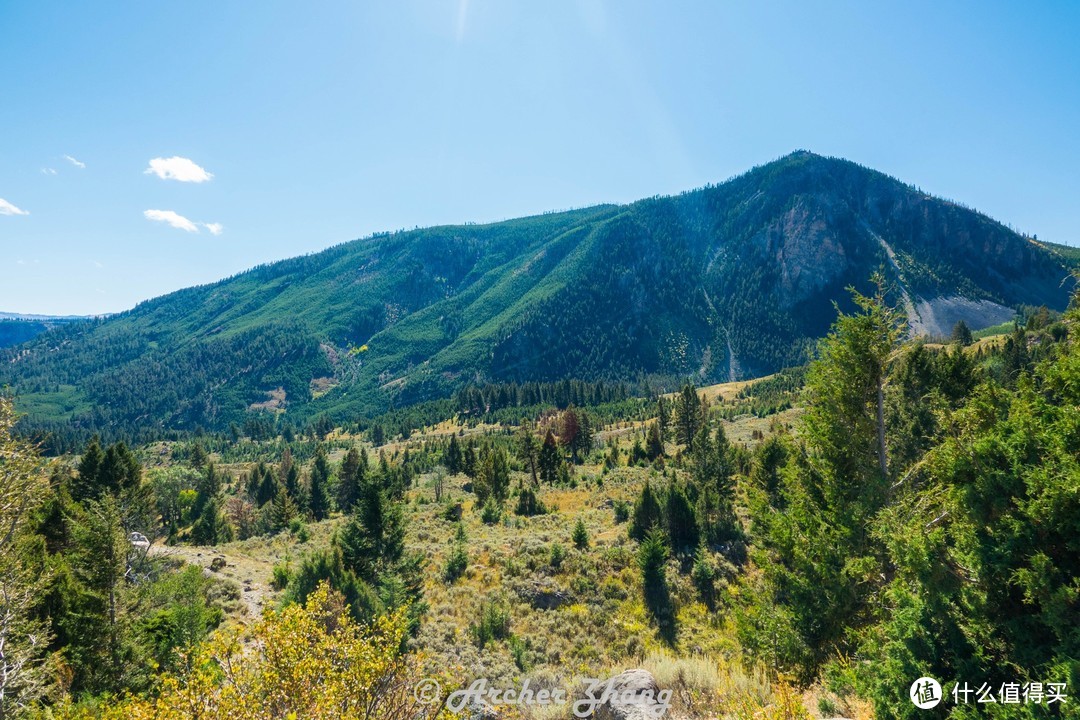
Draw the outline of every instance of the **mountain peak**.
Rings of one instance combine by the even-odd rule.
[[[313,255],[272,263],[215,284],[178,291],[106,319],[54,329],[0,356],[0,384],[14,387],[31,422],[50,427],[61,421],[89,432],[110,428],[217,428],[261,412],[285,412],[301,420],[322,413],[345,417],[448,394],[470,381],[652,378],[669,385],[689,376],[700,382],[746,378],[805,362],[816,340],[825,334],[852,286],[868,291],[871,274],[884,268],[913,327],[932,333],[947,332],[958,318],[976,328],[1008,318],[1019,304],[1065,307],[1069,291],[1062,257],[976,212],[922,194],[894,179],[852,162],[799,150],[721,184],[687,194],[481,225],[437,227],[360,239]]]

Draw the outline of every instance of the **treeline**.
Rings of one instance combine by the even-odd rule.
[[[480,386],[468,386],[456,392],[453,397],[457,412],[483,415],[503,408],[541,405],[564,409],[572,405],[580,406],[591,406],[621,401],[631,397],[631,387],[624,383],[589,382],[570,379],[548,383],[536,382],[487,384]]]

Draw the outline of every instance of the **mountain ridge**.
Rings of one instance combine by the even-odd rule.
[[[343,417],[445,395],[468,382],[577,379],[671,380],[689,377],[701,382],[761,375],[803,361],[835,317],[835,303],[845,304],[849,285],[867,290],[870,274],[883,268],[916,327],[940,330],[960,318],[977,327],[1003,321],[1020,305],[1065,306],[1069,261],[1059,253],[961,205],[938,199],[889,176],[844,160],[799,151],[715,185],[621,205],[604,205],[479,225],[443,226],[369,236],[142,302],[127,312],[44,333],[0,357],[0,383],[13,387],[31,426],[121,430],[139,424],[155,430],[219,428],[268,406],[300,420],[321,413]]]

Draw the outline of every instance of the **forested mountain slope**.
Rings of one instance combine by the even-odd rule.
[[[375,236],[339,245],[320,253],[265,265],[220,282],[175,292],[105,319],[54,329],[0,355],[0,383],[12,387],[30,428],[77,428],[118,432],[224,427],[252,412],[275,411],[301,421],[323,412],[340,417],[446,394],[458,386],[478,381],[694,377],[699,382],[754,376],[805,361],[812,341],[825,333],[849,284],[865,289],[872,273],[883,267],[915,329],[946,333],[959,318],[976,328],[1006,320],[1021,303],[1063,309],[1068,297],[1066,258],[969,209],[925,194],[894,179],[846,161],[798,152],[716,186],[621,206],[607,205],[486,225],[447,226]]]

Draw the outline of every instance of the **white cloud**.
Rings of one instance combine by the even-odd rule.
[[[29,215],[30,213],[19,208],[0,197],[0,215],[12,216],[13,215]]]
[[[144,217],[151,221],[164,222],[174,228],[181,229],[193,233],[199,233],[198,227],[195,223],[171,210],[163,210],[151,209],[144,211]]]
[[[143,174],[152,174],[164,180],[176,180],[182,182],[191,182],[198,183],[209,181],[214,175],[189,159],[176,156],[169,158],[154,158],[149,161],[149,166]]]
[[[80,169],[86,169],[86,164],[69,155],[63,155],[63,158],[69,161],[71,164]]]
[[[217,236],[221,235],[223,231],[223,225],[220,223],[201,223],[212,235]]]
[[[57,175],[57,171],[53,168],[43,168],[42,167],[41,172],[46,175]]]

